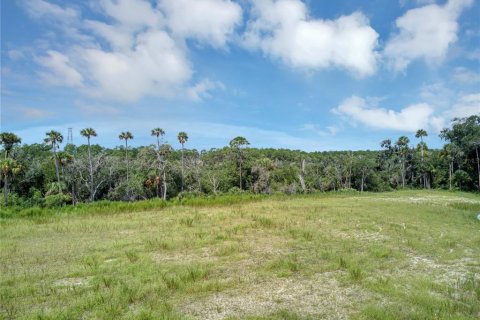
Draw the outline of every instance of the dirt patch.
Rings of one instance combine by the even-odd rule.
[[[54,286],[63,287],[69,287],[84,286],[88,285],[89,281],[89,279],[87,278],[64,278],[62,279],[56,280],[53,284]]]
[[[363,199],[382,201],[395,202],[410,203],[427,204],[431,204],[447,206],[451,203],[459,203],[457,202],[463,203],[476,204],[480,203],[480,201],[461,197],[456,197],[429,195],[428,196],[418,197],[397,197],[399,198],[393,197],[366,197]],[[360,196],[358,199],[362,199]]]
[[[335,272],[317,274],[309,279],[301,279],[296,277],[286,278],[274,278],[264,279],[241,289],[236,289],[228,292],[216,293],[202,299],[192,300],[185,303],[181,309],[186,314],[197,319],[207,319],[216,320],[234,316],[238,317],[267,315],[279,310],[288,310],[293,313],[298,313],[304,315],[311,315],[323,319],[349,319],[349,310],[353,310],[353,304],[366,300],[366,294],[358,287],[345,287],[340,285],[335,278]]]
[[[160,264],[165,263],[171,263],[186,264],[194,262],[200,262],[202,263],[215,261],[217,259],[214,255],[209,248],[202,248],[202,249],[194,251],[170,252],[156,252],[152,254],[152,260]]]
[[[374,232],[362,231],[358,232],[337,232],[332,235],[343,239],[352,239],[364,241],[383,241],[389,239],[386,235],[381,234],[380,232]]]
[[[454,283],[460,280],[465,280],[469,274],[480,274],[480,266],[475,266],[469,267],[466,265],[474,265],[475,261],[473,258],[467,257],[453,261],[447,264],[445,263],[439,263],[433,259],[425,256],[410,254],[408,254],[410,261],[410,270],[413,271],[423,273],[427,273],[433,276],[436,281],[446,283]]]

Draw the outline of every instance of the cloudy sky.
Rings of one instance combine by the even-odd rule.
[[[46,131],[54,128],[67,136],[67,128],[72,127],[74,143],[83,143],[78,131],[85,127],[94,127],[99,135],[95,142],[108,146],[119,146],[118,133],[128,130],[134,134],[133,146],[153,143],[149,133],[152,127],[162,127],[167,131],[166,140],[176,146],[176,133],[184,130],[191,136],[187,146],[198,149],[224,146],[235,136],[244,135],[253,146],[313,150],[378,149],[380,140],[406,135],[414,141],[414,132],[421,127],[429,132],[427,143],[436,148],[442,144],[437,135],[442,127],[448,126],[450,119],[480,113],[480,4],[478,0],[335,0],[237,0],[69,0],[13,0],[1,2],[1,131],[14,131],[27,143],[41,142]]]

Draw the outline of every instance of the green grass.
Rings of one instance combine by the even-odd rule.
[[[2,214],[0,221],[0,319],[317,319],[477,319],[480,315],[480,222],[475,218],[480,210],[480,195],[465,193],[408,190],[386,193],[348,193],[259,197],[249,195],[191,199],[166,202],[155,200],[133,203],[97,203],[59,209],[38,209],[35,216],[19,211]]]

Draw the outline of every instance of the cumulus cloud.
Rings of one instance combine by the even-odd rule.
[[[448,120],[450,120],[456,117],[460,118],[463,117],[467,117],[473,115],[480,115],[480,93],[475,93],[473,94],[469,94],[461,95],[458,100],[452,108],[452,109],[446,112],[446,116]]]
[[[287,65],[296,68],[301,68],[311,70],[316,70],[334,67],[346,69],[360,76],[372,75],[376,70],[377,54],[375,50],[377,46],[378,34],[369,24],[368,19],[359,11],[346,16],[342,16],[335,20],[324,20],[311,18],[305,4],[299,0],[259,0],[253,2],[252,15],[253,19],[248,22],[243,41],[246,47],[254,50],[258,49],[268,56],[280,60]]]
[[[173,34],[182,38],[192,38],[215,47],[224,47],[229,38],[233,35],[234,29],[242,22],[242,9],[238,4],[228,0],[163,0],[159,2],[160,8],[166,13],[166,21]]]
[[[185,96],[197,101],[209,97],[209,91],[220,87],[217,82],[200,79],[198,83],[193,83],[192,78],[194,71],[191,63],[188,58],[188,38],[217,48],[225,46],[237,25],[241,22],[242,12],[239,5],[229,0],[183,0],[179,1],[161,0],[155,5],[147,0],[102,0],[94,4],[97,11],[108,19],[98,20],[82,20],[79,12],[73,9],[59,6],[43,0],[27,0],[25,7],[32,17],[56,17],[65,22],[57,27],[67,26],[89,40],[65,45],[62,50],[48,50],[36,60],[43,68],[41,75],[50,84],[76,87],[83,92],[95,97],[128,102],[138,100],[145,96],[161,96],[166,97]]]
[[[146,26],[153,27],[157,26],[161,23],[162,16],[160,12],[154,9],[148,1],[140,0],[101,0],[99,4],[104,13],[114,19],[117,23],[135,29],[140,29]]]
[[[442,5],[433,4],[409,10],[402,16],[396,19],[395,25],[398,29],[398,33],[392,36],[387,43],[384,52],[390,67],[397,72],[405,70],[412,61],[418,59],[424,59],[428,62],[438,62],[444,59],[450,46],[457,41],[458,25],[457,20],[464,9],[470,6],[474,0],[449,0],[446,4]]]
[[[144,32],[137,37],[134,48],[126,52],[110,52],[99,49],[79,49],[79,53],[87,67],[89,80],[87,92],[99,97],[105,96],[124,101],[131,101],[136,100],[146,95],[153,95],[168,96],[173,94],[191,79],[192,71],[184,53],[166,32],[159,30]]]
[[[55,85],[59,85],[73,87],[77,87],[82,86],[83,81],[83,77],[74,67],[71,63],[70,59],[65,55],[56,51],[51,50],[47,51],[47,55],[39,58],[37,58],[37,62],[49,72],[44,71],[40,73],[41,78],[50,84]]]
[[[432,127],[438,129],[439,123],[442,120],[433,116],[434,112],[434,108],[428,104],[424,103],[416,104],[408,106],[398,111],[369,105],[367,100],[357,96],[353,96],[343,101],[337,108],[331,110],[335,113],[354,123],[359,123],[371,128],[414,132],[421,128],[427,129]]]

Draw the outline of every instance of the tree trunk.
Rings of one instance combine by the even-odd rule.
[[[478,188],[480,191],[480,162],[479,155],[478,146],[476,146],[476,151],[477,165],[478,181]]]
[[[301,165],[301,170],[299,176],[300,183],[302,188],[302,190],[305,194],[306,190],[305,179],[305,159],[303,159]]]
[[[128,147],[127,138],[125,141],[126,163],[127,171],[126,175],[127,183],[127,187],[128,189],[129,177],[129,166],[128,151]]]
[[[88,155],[89,161],[90,177],[89,181],[90,185],[90,201],[93,201],[93,191],[94,187],[93,182],[93,167],[91,153],[90,138],[88,135],[87,139],[88,143]]]
[[[364,170],[362,170],[361,186],[361,192],[365,191],[364,190],[364,186],[365,174]]]
[[[353,153],[350,154],[351,159],[350,157],[349,169],[348,184],[348,188],[351,188],[352,173],[353,159]]]
[[[405,188],[405,174],[406,176],[405,169],[405,161],[403,158],[402,165],[402,188]]]
[[[126,161],[126,169],[127,167],[126,176],[127,184],[126,188],[126,192],[128,201],[130,201],[130,196],[129,179],[129,167],[128,150],[128,139],[125,139],[125,143]]]
[[[166,174],[164,169],[163,174],[163,200],[166,200],[167,191]]]
[[[449,165],[449,190],[453,189],[452,188],[452,183],[453,167],[453,163],[452,161]]]
[[[58,161],[56,151],[56,144],[52,144],[53,146],[54,160],[56,172],[57,180],[59,184],[60,182],[60,177],[58,165]]]
[[[242,161],[240,158],[239,169],[239,184],[241,191],[242,189]]]
[[[72,205],[75,206],[76,204],[76,198],[74,190],[74,183],[72,183],[71,191],[72,201]]]
[[[182,142],[181,159],[181,192],[183,192],[184,188],[184,146]]]
[[[5,206],[8,206],[8,175],[9,174],[5,173],[4,190],[4,198]]]

